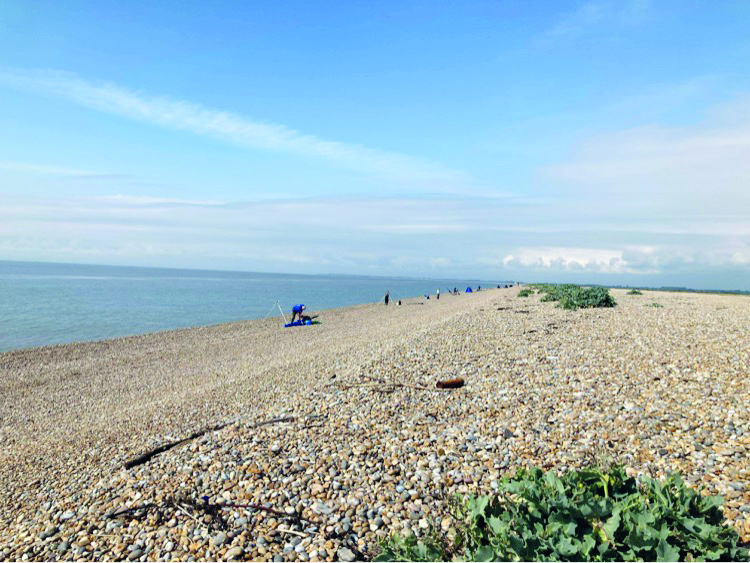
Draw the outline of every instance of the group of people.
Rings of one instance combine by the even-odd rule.
[[[304,323],[312,318],[302,313],[306,310],[305,304],[295,304],[292,309],[292,316],[291,320],[292,324],[296,319]],[[388,306],[390,301],[390,291],[386,291],[383,300],[386,306]],[[449,294],[459,295],[459,291],[456,286],[452,291],[448,289]],[[436,291],[436,299],[440,299],[440,290],[439,287]],[[467,287],[466,292],[469,293],[473,292],[471,287]],[[477,286],[476,291],[480,291],[482,286]],[[429,295],[425,294],[425,298],[429,300]],[[401,305],[400,299],[397,304]],[[498,285],[499,289],[502,286]],[[505,285],[506,288],[510,286]]]

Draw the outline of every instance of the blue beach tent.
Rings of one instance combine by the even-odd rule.
[[[467,293],[471,293],[473,292],[471,287],[467,287],[466,291],[464,292]]]

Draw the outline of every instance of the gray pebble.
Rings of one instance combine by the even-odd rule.
[[[59,531],[59,527],[55,526],[54,526],[47,528],[39,537],[43,540],[52,537],[58,533]]]
[[[57,548],[57,552],[62,554],[63,553],[67,552],[70,547],[70,543],[66,541],[64,541],[59,544]]]
[[[217,547],[221,547],[227,541],[227,537],[225,533],[223,532],[219,532],[221,533],[216,534],[212,539],[213,544]]]
[[[347,562],[351,562],[356,560],[356,555],[349,549],[345,547],[341,547],[337,552],[337,556],[339,560]]]

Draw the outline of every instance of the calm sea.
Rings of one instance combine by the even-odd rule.
[[[310,311],[380,301],[387,289],[395,299],[434,293],[439,288],[443,294],[449,288],[482,285],[495,287],[498,282],[478,282],[474,280],[436,280],[347,276],[316,276],[214,271],[81,265],[0,261],[0,351],[78,341],[96,340],[187,327],[222,323],[279,314],[278,309],[272,310],[277,299],[288,316],[293,303],[305,303]]]

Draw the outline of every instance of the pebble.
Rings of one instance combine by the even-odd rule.
[[[225,542],[226,544],[227,539],[227,535],[223,532],[221,532],[217,534],[212,538],[212,544],[213,542],[214,546],[219,547],[223,546]]]
[[[356,555],[349,549],[345,547],[341,547],[337,552],[337,556],[339,560],[347,562],[351,562],[356,560]]]
[[[67,552],[70,547],[70,543],[66,541],[62,541],[57,547],[56,551],[61,554]]]
[[[59,529],[59,527],[55,526],[51,526],[46,529],[39,537],[43,540],[54,536],[58,533]]]
[[[244,554],[244,550],[241,546],[238,546],[228,549],[223,558],[228,561],[237,559],[241,558]]]

